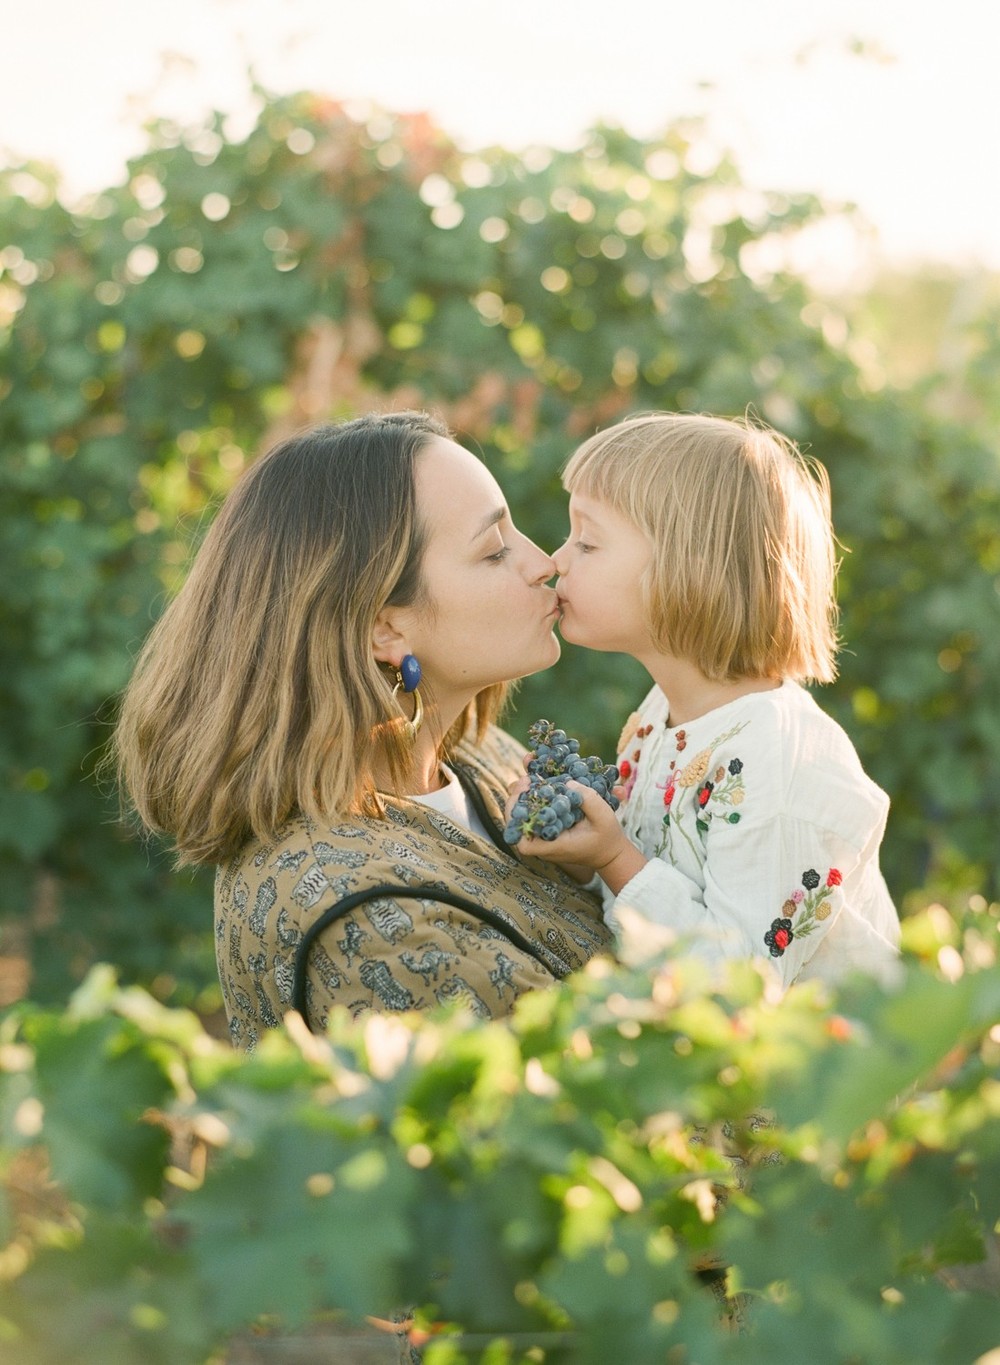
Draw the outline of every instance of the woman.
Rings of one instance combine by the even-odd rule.
[[[610,942],[597,902],[551,863],[522,863],[501,840],[506,786],[523,773],[521,748],[494,725],[510,681],[551,666],[559,656],[552,560],[516,530],[493,476],[434,419],[412,412],[365,417],[305,433],[280,444],[248,470],[225,501],[182,589],[151,634],[124,698],[116,739],[120,776],[144,825],[174,838],[181,863],[217,863],[215,914],[217,958],[233,1044],[247,1049],[293,1005],[318,1029],[335,1003],[352,1011],[418,1009],[457,1000],[484,1017],[505,1014],[523,991],[554,983]]]

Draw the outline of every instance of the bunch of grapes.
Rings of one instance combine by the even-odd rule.
[[[581,756],[579,742],[541,718],[530,727],[528,734],[532,756],[527,765],[530,786],[518,796],[503,837],[508,844],[515,844],[523,837],[536,837],[551,842],[562,832],[569,829],[583,817],[581,793],[567,788],[570,779],[593,789],[615,810],[619,804],[611,789],[619,781],[619,770],[613,765],[605,765],[598,756]]]

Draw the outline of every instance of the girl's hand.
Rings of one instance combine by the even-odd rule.
[[[648,860],[629,840],[608,804],[591,789],[572,781],[567,786],[580,792],[583,799],[583,819],[552,841],[525,837],[515,846],[519,854],[546,859],[567,868],[570,863],[585,867],[590,873],[597,872],[613,894],[617,895],[624,885],[642,869]]]
[[[550,861],[557,862],[564,872],[580,885],[585,885],[592,880],[593,874],[592,870],[581,863],[565,861],[561,858],[549,858],[548,852],[534,852],[534,844],[547,850],[552,846],[541,840],[522,839],[515,847],[522,852],[527,848],[528,856],[547,857]],[[511,782],[508,786],[504,811],[505,821],[509,822],[513,808],[518,796],[530,786],[530,779],[526,776]],[[525,755],[526,764],[531,755]]]

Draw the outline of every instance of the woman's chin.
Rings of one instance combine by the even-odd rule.
[[[553,630],[550,634],[546,643],[546,647],[541,658],[529,672],[533,673],[544,671],[554,665],[559,660],[561,653],[561,643]]]

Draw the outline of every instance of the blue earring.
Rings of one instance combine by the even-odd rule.
[[[413,693],[418,687],[422,677],[420,664],[413,654],[407,654],[403,658],[396,671],[403,690],[407,693]]]
[[[414,740],[422,724],[424,715],[423,706],[418,687],[421,680],[421,669],[418,661],[414,655],[407,653],[395,670],[397,681],[393,689],[393,698],[401,689],[408,694],[412,694],[414,702],[414,714],[412,720],[405,721],[410,739]]]

